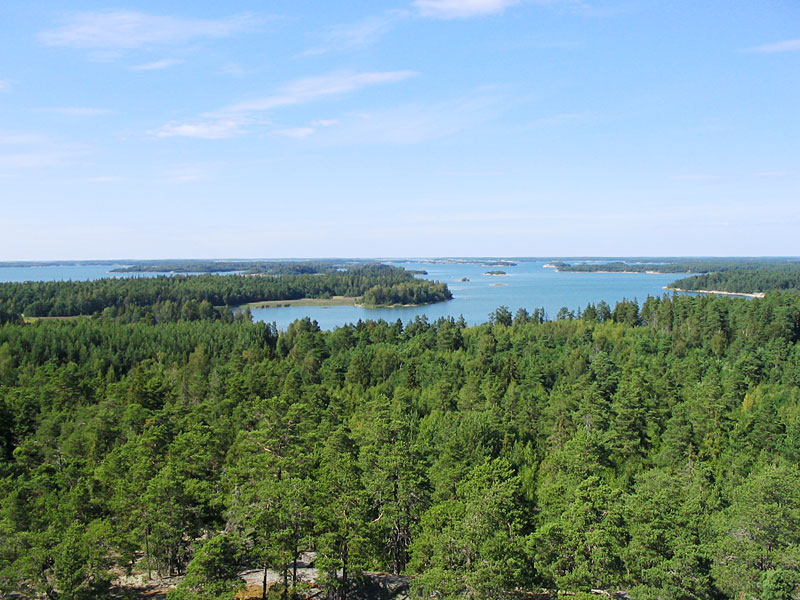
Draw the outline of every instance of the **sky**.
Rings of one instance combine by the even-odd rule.
[[[0,260],[255,257],[566,256],[800,256],[800,5],[796,0],[350,0],[106,1],[8,0],[0,4]]]

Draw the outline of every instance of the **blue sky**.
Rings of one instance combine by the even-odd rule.
[[[0,3],[0,260],[107,258],[491,255],[800,255],[800,5],[794,0],[663,1],[651,0],[449,0],[350,1],[108,2],[39,0]]]

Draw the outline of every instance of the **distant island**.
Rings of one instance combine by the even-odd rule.
[[[484,273],[483,274],[483,275],[490,276],[507,276],[507,272],[500,270],[492,270]]]
[[[421,259],[417,262],[429,264],[476,264],[485,267],[510,267],[517,266],[518,263],[507,259],[492,259],[470,258],[433,258],[429,259]]]
[[[616,273],[675,273],[702,274],[714,272],[722,272],[734,269],[769,271],[800,268],[800,262],[796,259],[767,258],[763,259],[753,258],[722,258],[718,259],[702,258],[655,258],[648,260],[644,259],[632,260],[634,259],[603,261],[582,261],[578,262],[554,261],[543,266],[555,268],[560,272],[593,272]]]
[[[314,273],[230,275],[206,274],[132,278],[108,278],[89,281],[49,281],[0,284],[0,311],[5,322],[33,318],[73,317],[83,315],[104,315],[110,317],[129,315],[129,319],[140,320],[147,316],[157,322],[163,320],[230,319],[234,307],[245,309],[256,306],[355,304],[368,307],[413,306],[450,300],[453,296],[446,284],[416,277],[400,267],[374,263],[326,270]]]
[[[678,280],[669,284],[668,289],[687,292],[733,294],[760,297],[770,291],[783,291],[800,292],[800,263],[784,263],[759,269],[755,268],[734,268],[719,272],[715,272],[698,275]]]

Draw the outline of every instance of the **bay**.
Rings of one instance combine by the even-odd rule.
[[[114,277],[131,277],[138,276],[153,277],[164,274],[154,273],[112,273],[112,269],[127,266],[122,264],[103,264],[101,265],[58,265],[36,266],[18,266],[12,267],[0,266],[0,282],[49,281],[83,281]]]
[[[454,295],[453,301],[415,307],[369,308],[350,306],[299,306],[253,309],[252,313],[255,320],[275,323],[279,329],[285,329],[293,321],[306,317],[316,321],[322,329],[332,329],[343,324],[366,320],[400,321],[407,323],[419,316],[425,316],[430,321],[443,317],[464,318],[469,325],[476,325],[487,321],[490,313],[502,305],[514,312],[519,308],[532,309],[543,307],[549,318],[555,318],[561,306],[573,311],[585,308],[587,304],[605,301],[612,307],[623,299],[636,300],[641,304],[649,296],[660,296],[667,292],[663,288],[683,275],[676,274],[624,273],[588,273],[558,272],[552,268],[545,268],[546,262],[520,262],[515,266],[487,266],[481,263],[428,263],[421,261],[410,260],[391,263],[408,269],[426,270],[427,274],[419,277],[446,283]],[[505,276],[484,275],[493,269],[507,272]]]

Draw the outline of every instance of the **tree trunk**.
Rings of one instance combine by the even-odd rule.
[[[298,550],[297,543],[295,542],[293,550],[293,554],[294,558],[292,572],[292,595],[294,596],[296,590],[297,576],[297,572]]]
[[[263,574],[262,593],[262,600],[266,600],[267,593],[268,571],[268,566],[266,562],[264,564]]]
[[[342,600],[346,600],[347,596],[348,580],[347,566],[348,552],[348,547],[347,543],[345,543],[343,555],[342,567],[342,587],[341,596]]]

